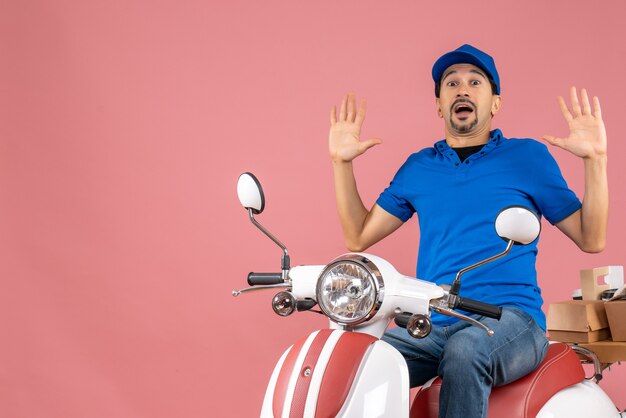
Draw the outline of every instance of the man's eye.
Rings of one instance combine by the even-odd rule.
[[[473,80],[472,82],[471,80],[471,85],[476,86],[480,85],[482,83],[478,80]]]
[[[458,83],[455,81],[449,81],[447,84],[448,87],[455,87]]]

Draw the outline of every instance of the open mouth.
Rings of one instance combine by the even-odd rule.
[[[474,107],[472,104],[462,101],[464,102],[457,102],[457,103],[453,105],[453,112],[456,117],[462,120],[468,118],[474,111]]]

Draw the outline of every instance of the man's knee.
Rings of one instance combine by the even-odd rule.
[[[461,370],[476,371],[485,371],[489,366],[489,349],[482,340],[473,333],[467,334],[458,334],[449,340],[445,347],[440,371],[442,375],[446,374],[446,370],[453,373],[457,373]]]
[[[436,356],[436,353],[431,352],[428,345],[425,340],[419,340],[410,336],[405,329],[399,327],[387,330],[381,339],[391,345],[403,355],[406,360],[413,360],[423,358],[431,359]]]

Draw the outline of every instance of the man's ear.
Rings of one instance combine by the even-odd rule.
[[[502,102],[501,96],[497,95],[494,95],[492,101],[491,114],[493,118],[496,115],[500,109],[501,105],[501,100]]]
[[[441,109],[440,103],[440,99],[438,98],[436,98],[436,103],[437,113],[440,118],[443,118],[443,115]]]

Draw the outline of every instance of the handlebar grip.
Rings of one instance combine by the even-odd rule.
[[[468,298],[464,298],[460,297],[459,302],[457,308],[465,311],[500,320],[502,313],[502,308],[494,305],[489,304]]]
[[[395,324],[400,327],[405,328],[407,327],[408,321],[413,314],[408,312],[403,312],[399,314],[398,314],[394,319]]]
[[[249,286],[261,285],[265,285],[280,284],[285,283],[282,277],[282,273],[260,273],[250,272],[247,279]]]

